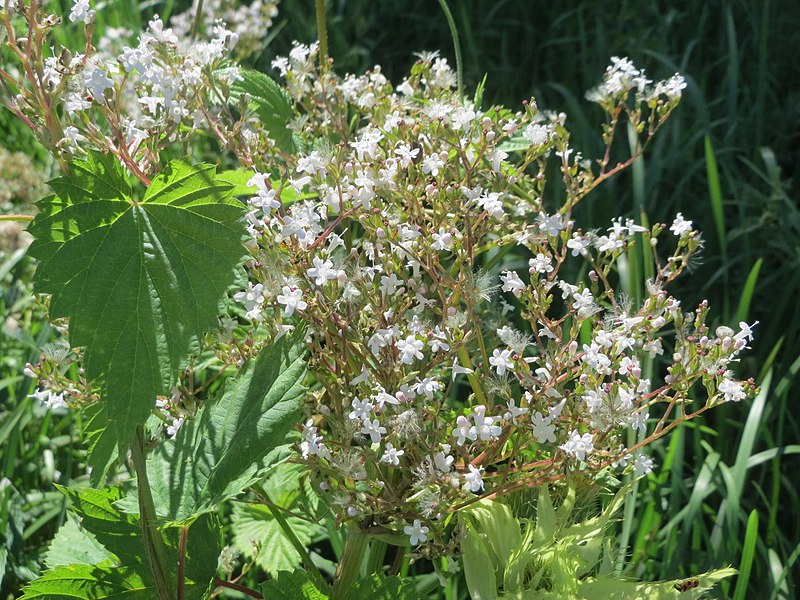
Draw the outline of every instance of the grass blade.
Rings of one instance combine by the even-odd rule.
[[[735,322],[739,322],[747,320],[752,299],[755,292],[757,282],[761,267],[763,263],[763,258],[759,258],[750,270],[740,297],[739,303],[736,311]]]
[[[709,135],[705,135],[705,154],[709,196],[711,204],[712,213],[723,260],[723,264],[727,262],[727,241],[725,231],[725,224],[722,194],[718,168],[713,146]]]
[[[739,573],[733,597],[733,600],[745,600],[751,571],[755,554],[756,543],[758,539],[758,511],[752,510],[748,519],[741,559],[739,569]]]

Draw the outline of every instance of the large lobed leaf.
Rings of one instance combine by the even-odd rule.
[[[301,412],[300,399],[305,390],[302,383],[306,373],[305,352],[301,335],[285,337],[275,344],[264,349],[255,360],[247,363],[236,377],[228,381],[221,397],[203,407],[195,418],[181,427],[175,439],[165,442],[148,459],[148,476],[157,514],[171,522],[183,522],[213,509],[221,502],[233,497],[257,480],[265,467],[274,465],[280,455],[285,455],[286,436],[298,422]]]
[[[227,288],[234,283],[238,267],[245,256],[243,206],[230,196],[230,185],[215,178],[215,166],[173,161],[154,179],[141,200],[136,201],[115,157],[95,153],[73,164],[70,175],[49,182],[56,195],[39,202],[40,212],[28,228],[36,239],[29,252],[40,261],[35,278],[36,290],[51,295],[51,318],[69,317],[70,344],[85,347],[84,364],[88,378],[101,380],[111,430],[120,446],[128,443],[136,426],[147,419],[157,395],[166,393],[200,335],[215,325]]]

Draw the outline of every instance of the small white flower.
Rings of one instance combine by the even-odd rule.
[[[71,9],[69,16],[69,20],[72,22],[82,21],[87,25],[93,21],[95,17],[95,11],[90,9],[89,0],[75,0]]]
[[[504,213],[503,204],[501,200],[502,193],[498,192],[491,192],[479,197],[477,200],[477,204],[491,216],[498,219],[502,217]]]
[[[584,461],[587,454],[591,453],[594,449],[593,444],[593,436],[589,433],[581,435],[577,430],[573,430],[570,434],[569,440],[564,444],[558,447],[567,453],[573,455],[579,460]]]
[[[314,283],[318,286],[324,285],[328,280],[337,279],[338,277],[338,272],[335,268],[334,270],[332,261],[328,259],[324,260],[319,257],[314,257],[313,261],[313,267],[308,269],[307,272],[308,277],[314,279]]]
[[[537,411],[532,415],[531,419],[534,437],[536,438],[539,443],[555,443],[556,439],[555,434],[555,428],[551,423],[551,419],[543,417],[541,413]]]
[[[535,124],[529,124],[523,132],[523,137],[530,142],[532,146],[537,146],[545,144],[548,140],[549,136],[549,131],[546,126]]]
[[[412,364],[415,359],[420,360],[424,358],[424,357],[421,351],[425,344],[421,341],[416,339],[416,336],[410,335],[403,340],[399,340],[395,345],[400,353],[400,361],[404,364]]]
[[[474,426],[470,430],[469,438],[473,440],[478,439],[484,441],[488,441],[497,438],[502,432],[502,428],[494,424],[496,417],[486,417],[486,407],[483,405],[479,405],[473,408],[472,418],[474,422]]]
[[[653,470],[654,464],[653,459],[640,452],[635,455],[633,467],[634,467],[634,475],[638,477],[648,474]]]
[[[482,477],[482,469],[477,468],[471,464],[468,464],[469,472],[464,475],[465,482],[464,489],[474,493],[481,492],[484,488],[484,483]]]
[[[180,417],[173,420],[167,428],[167,435],[171,438],[175,438],[179,430],[184,422],[184,418]]]
[[[543,274],[552,272],[554,269],[551,258],[542,253],[537,253],[536,257],[529,259],[530,273],[532,274],[536,273]]]
[[[382,440],[382,435],[387,433],[386,428],[381,425],[378,419],[371,420],[365,419],[362,424],[362,427],[360,433],[366,436],[369,436],[372,443],[378,443]]]
[[[517,422],[517,418],[528,413],[530,409],[522,407],[517,407],[513,399],[508,401],[507,405],[508,407],[508,411],[505,416],[506,420],[510,420],[516,424]]]
[[[277,295],[277,302],[286,306],[285,313],[286,318],[291,317],[295,310],[304,311],[309,305],[302,299],[303,293],[301,289],[295,286],[282,286],[282,294]]]
[[[64,138],[61,143],[71,152],[74,152],[79,149],[80,143],[86,140],[85,136],[83,136],[77,128],[73,126],[68,126],[63,129]]]
[[[511,358],[513,353],[510,349],[503,350],[495,349],[493,352],[493,356],[488,359],[491,366],[495,367],[498,376],[503,376],[507,370],[512,372],[514,369],[514,364]]]
[[[737,402],[747,397],[746,396],[742,382],[730,379],[730,374],[726,373],[718,387],[719,391],[723,394],[725,402]]]
[[[404,455],[404,451],[394,448],[391,443],[387,443],[384,453],[379,461],[381,462],[387,463],[397,467],[400,464],[399,457]]]
[[[433,242],[431,245],[432,248],[439,251],[450,250],[452,246],[453,236],[452,232],[441,227],[440,227],[437,234],[436,232],[432,233]]]
[[[524,283],[516,272],[512,271],[505,271],[499,276],[503,284],[501,288],[503,292],[512,292],[518,299],[526,288]]]
[[[442,473],[449,473],[451,469],[451,466],[454,461],[454,457],[448,454],[444,451],[440,451],[435,453],[433,457],[433,461],[436,468]],[[450,446],[445,444],[445,447],[449,450]]]
[[[458,364],[458,360],[457,356],[454,360],[452,368],[452,380],[454,381],[457,375],[462,374],[471,374],[474,372],[473,369],[467,368],[462,366]]]
[[[465,416],[461,415],[457,417],[456,428],[452,430],[452,435],[457,438],[456,444],[460,446],[464,444],[467,439],[476,440],[474,430],[469,421]]]
[[[410,545],[416,545],[427,541],[427,533],[431,530],[426,526],[422,526],[419,519],[415,519],[412,525],[406,525],[404,528],[404,533],[409,536]]]
[[[364,421],[371,417],[374,406],[369,400],[361,400],[357,398],[353,398],[351,405],[353,409],[347,417],[353,420]]]
[[[679,212],[676,217],[670,228],[675,236],[682,237],[692,231],[692,221],[688,221],[684,219],[683,215]]]
[[[430,400],[434,398],[434,394],[442,387],[441,383],[434,378],[428,377],[418,383],[413,387],[418,394],[423,394]]]

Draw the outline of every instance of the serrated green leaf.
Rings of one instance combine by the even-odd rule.
[[[285,336],[277,343],[264,349],[255,360],[247,363],[235,378],[228,381],[221,397],[203,407],[195,418],[180,428],[175,440],[165,441],[148,459],[148,475],[157,514],[171,522],[182,522],[213,509],[220,503],[235,496],[258,479],[266,466],[265,459],[276,459],[274,451],[285,444],[287,436],[299,420],[301,410],[299,401],[304,391],[301,383],[306,374],[305,352],[300,335]]]
[[[145,555],[140,536],[141,532],[137,516],[124,513],[113,504],[123,496],[118,488],[107,488],[103,489],[83,488],[75,489],[58,486],[70,501],[70,510],[80,518],[81,524],[106,550],[119,558],[122,563],[129,565],[143,563]]]
[[[61,566],[46,572],[24,589],[22,600],[104,600],[108,599],[121,600],[151,600],[157,597],[157,592],[153,586],[145,582],[139,574],[129,567],[105,563],[100,565],[81,565],[77,564]]]
[[[522,134],[518,134],[508,138],[499,144],[498,148],[502,151],[509,153],[514,152],[525,152],[531,148],[531,142],[522,136]]]
[[[275,578],[268,581],[262,584],[262,593],[264,598],[273,599],[271,598],[286,600],[329,600],[330,594],[330,589],[321,590],[317,587],[310,575],[306,572],[301,570],[295,571],[282,571],[276,574]]]
[[[59,529],[44,556],[44,562],[49,570],[59,566],[78,564],[89,565],[96,565],[109,560],[114,560],[113,556],[97,541],[95,537],[84,528],[80,527],[74,517],[69,516]]]
[[[404,579],[398,576],[383,577],[377,574],[374,574],[366,578],[357,581],[348,593],[348,600],[423,600],[423,597],[416,591],[413,580],[408,579]]]
[[[297,151],[296,143],[288,124],[294,117],[294,113],[290,96],[281,86],[264,73],[248,69],[240,69],[242,79],[235,82],[232,87],[232,97],[236,102],[242,94],[246,93],[250,95],[251,100],[262,123],[281,150],[292,154]]]
[[[200,335],[216,325],[221,304],[243,258],[244,207],[230,196],[230,185],[216,180],[214,166],[173,161],[154,179],[140,202],[134,200],[116,159],[93,152],[87,160],[74,162],[71,174],[49,183],[57,195],[39,202],[40,212],[28,228],[36,239],[29,253],[40,261],[35,278],[36,290],[51,295],[51,318],[69,317],[70,344],[85,347],[84,364],[88,378],[100,380],[113,434],[122,447],[128,443],[137,424],[144,423],[154,404],[156,394],[165,394]]]
[[[107,474],[119,456],[117,440],[113,429],[109,427],[109,421],[107,411],[107,402],[97,402],[83,408],[81,412],[84,419],[83,433],[88,443],[87,456],[87,463],[91,467],[90,484],[94,487],[101,487]]]
[[[222,548],[222,535],[223,529],[216,515],[210,514],[205,514],[192,523],[188,531],[185,561],[185,600],[202,600],[207,597],[207,593],[213,582],[217,569],[219,556]],[[177,549],[180,545],[177,535],[171,545],[177,561]],[[170,530],[177,534],[180,530]]]
[[[301,564],[301,558],[267,507],[261,505],[237,504],[232,515],[233,545],[250,560],[254,560],[259,567],[268,574],[275,576],[279,571],[292,570]],[[286,521],[301,543],[306,547],[319,530],[319,526],[296,517],[286,516]]]

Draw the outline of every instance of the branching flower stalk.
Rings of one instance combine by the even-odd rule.
[[[409,559],[457,554],[461,524],[451,515],[481,500],[567,480],[592,482],[609,470],[641,477],[656,467],[644,449],[674,428],[716,406],[753,395],[754,381],[736,381],[731,368],[752,337],[751,324],[709,329],[707,302],[688,310],[667,290],[703,247],[700,234],[680,212],[671,224],[647,225],[626,214],[612,220],[603,230],[582,228],[573,209],[600,184],[638,159],[679,103],[686,84],[680,75],[653,82],[627,59],[614,57],[599,86],[586,96],[605,111],[603,157],[592,163],[571,146],[566,114],[542,110],[532,98],[516,109],[480,106],[459,94],[456,74],[438,53],[422,53],[406,78],[394,86],[377,66],[363,75],[338,76],[330,66],[320,29],[320,44],[298,44],[272,64],[283,80],[291,117],[279,122],[250,94],[237,87],[244,73],[231,60],[240,34],[219,23],[205,27],[206,38],[191,39],[189,16],[170,27],[156,16],[138,39],[94,44],[89,4],[69,16],[85,24],[86,52],[48,52],[43,36],[59,22],[34,1],[20,15],[7,0],[2,17],[10,48],[22,69],[1,72],[10,96],[4,100],[65,163],[91,149],[113,154],[145,186],[162,166],[162,157],[200,133],[215,136],[241,167],[235,176],[246,183],[249,282],[231,294],[234,307],[218,333],[206,339],[223,369],[238,366],[268,344],[299,326],[305,329],[312,377],[294,460],[306,466],[316,489],[351,533],[333,587],[341,598],[359,568],[370,537],[409,548]],[[45,402],[80,404],[94,394],[91,381],[71,382],[50,362],[28,367],[48,385],[39,393]],[[633,299],[620,292],[619,260],[638,252],[652,275]],[[178,384],[172,398],[159,398],[159,410],[173,436],[190,413],[176,410],[184,390]],[[618,128],[630,125],[637,134],[630,155],[618,161]]]

